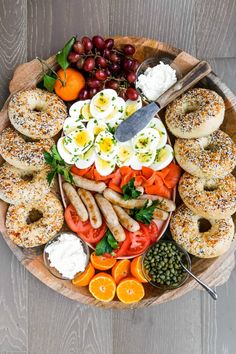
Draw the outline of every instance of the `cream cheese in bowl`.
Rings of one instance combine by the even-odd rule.
[[[54,239],[50,241],[45,247],[44,252],[44,260],[48,268],[52,274],[62,279],[73,279],[79,273],[84,271],[88,263],[89,251],[88,253],[87,245],[76,235],[69,232],[65,232],[60,234]]]
[[[154,101],[172,86],[177,81],[176,72],[171,66],[160,61],[160,63],[152,67],[148,67],[144,72],[144,73],[139,75],[136,82],[136,88],[140,89],[144,96],[150,101]]]

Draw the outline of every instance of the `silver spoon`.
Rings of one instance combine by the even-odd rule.
[[[210,295],[214,300],[217,300],[218,296],[216,292],[202,281],[198,278],[190,271],[185,267],[181,260],[180,259],[180,264],[184,270],[198,282]]]

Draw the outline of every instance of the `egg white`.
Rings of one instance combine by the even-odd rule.
[[[95,150],[97,155],[102,159],[109,161],[113,160],[117,153],[117,142],[113,135],[110,132],[106,131],[102,131],[104,132],[99,133],[95,140]]]
[[[151,128],[143,128],[132,140],[132,144],[135,151],[136,152],[145,152],[151,150],[155,150],[157,145],[158,145],[160,138],[160,136],[155,129]]]
[[[157,118],[153,118],[150,123],[149,122],[148,128],[152,128],[156,130],[159,133],[160,137],[159,143],[157,145],[157,149],[159,149],[163,147],[167,142],[167,132],[165,127],[161,120]]]
[[[114,102],[114,107],[111,113],[104,118],[105,123],[114,124],[124,115],[126,104],[125,106],[125,102],[121,97],[117,97],[115,101]]]
[[[116,164],[116,161],[115,157],[112,161],[107,161],[103,159],[101,159],[97,154],[95,157],[95,165],[96,169],[100,175],[105,176],[106,176],[113,172],[115,168]]]
[[[69,133],[78,128],[85,128],[84,124],[79,120],[71,117],[69,117],[65,119],[63,126],[63,131],[65,135],[69,134]]]
[[[124,117],[127,118],[134,113],[139,109],[142,107],[142,101],[140,95],[136,101],[128,99],[125,103],[125,108]]]
[[[101,120],[95,119],[93,119],[89,121],[87,125],[87,129],[94,135],[95,139],[97,135],[103,131],[109,130],[105,122]]]
[[[88,115],[87,109],[90,105],[90,101],[92,100],[84,100],[82,101],[78,101],[76,102],[70,107],[69,112],[70,117],[81,120],[81,121],[85,122],[92,118],[90,111]]]
[[[120,167],[125,166],[129,166],[134,155],[134,150],[133,150],[131,142],[127,141],[129,142],[122,143],[118,143],[117,158],[117,165]]]
[[[76,156],[75,164],[77,168],[82,169],[84,169],[90,167],[95,161],[95,150],[93,146],[83,154]]]
[[[73,164],[74,162],[74,155],[69,152],[66,148],[64,143],[65,139],[65,137],[60,137],[57,143],[57,149],[59,154],[64,161],[69,164]]]
[[[148,167],[152,165],[154,161],[156,153],[155,151],[151,150],[144,152],[135,153],[134,157],[131,160],[131,168],[135,170],[141,170],[143,166]]]
[[[93,134],[85,128],[80,128],[82,129],[77,129],[72,131],[72,132],[65,136],[64,144],[66,148],[71,154],[76,155],[84,154],[88,149],[92,146],[94,138]],[[85,141],[81,141],[81,139],[85,139]]]
[[[156,151],[156,155],[154,161],[150,167],[154,170],[156,170],[157,171],[162,169],[169,165],[171,161],[172,161],[174,156],[173,149],[170,145],[166,144],[163,148],[159,149]]]
[[[117,98],[117,93],[115,90],[109,89],[104,89],[96,94],[92,99],[90,103],[90,111],[93,117],[98,119],[107,117],[114,109],[115,106],[115,102]]]

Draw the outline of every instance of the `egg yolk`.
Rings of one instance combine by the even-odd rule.
[[[101,143],[100,141],[99,145],[101,152],[107,153],[111,151],[113,146],[113,140],[110,138],[109,137],[101,139]]]
[[[165,159],[167,156],[167,152],[165,148],[164,149],[158,150],[157,150],[156,154],[155,161],[158,162],[165,160]]]
[[[125,162],[127,160],[131,157],[131,151],[126,147],[121,147],[119,153],[119,159],[121,162]]]
[[[85,119],[89,119],[92,118],[91,112],[90,111],[90,107],[89,103],[85,103],[81,110],[81,112],[82,114]]]
[[[106,169],[111,167],[111,162],[107,161],[104,160],[100,158],[99,160],[99,164],[101,169]]]
[[[144,163],[149,162],[152,155],[152,153],[141,153],[137,155],[138,159],[141,163]]]
[[[112,120],[118,111],[118,108],[116,107],[114,107],[114,110],[106,117],[106,121]]]
[[[82,130],[77,133],[75,137],[75,141],[78,146],[83,147],[89,144],[90,140],[90,139],[89,135],[87,131]]]
[[[96,136],[101,132],[107,130],[103,127],[95,126],[93,130],[94,135]]]
[[[94,104],[96,108],[102,112],[103,112],[108,108],[110,104],[110,100],[109,97],[105,96],[104,94],[100,94],[98,98],[95,100]]]
[[[147,137],[140,137],[138,141],[137,142],[135,147],[138,149],[141,148],[139,149],[147,147],[149,143],[149,138]]]
[[[125,116],[128,117],[137,111],[137,108],[135,104],[131,104],[127,106],[125,110]]]

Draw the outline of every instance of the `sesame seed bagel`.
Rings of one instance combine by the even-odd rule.
[[[174,136],[186,139],[196,138],[206,136],[219,128],[223,121],[225,109],[223,98],[215,92],[210,90],[199,88],[191,89],[168,105],[165,116],[166,123],[169,129]]]
[[[218,130],[208,136],[195,139],[176,139],[174,147],[175,155],[178,164],[186,171],[195,176],[202,178],[222,178],[231,172],[236,165],[236,145],[230,137],[222,131]]]
[[[31,203],[36,201],[40,201],[50,190],[50,187],[47,180],[47,174],[50,169],[44,169],[40,171],[31,172],[30,174],[25,170],[18,169],[5,162],[0,168],[0,199],[8,203],[12,204]]]
[[[48,193],[41,201],[30,204],[10,205],[6,215],[6,226],[8,235],[13,242],[19,246],[27,248],[39,246],[46,243],[57,234],[63,225],[64,220],[63,213],[63,209],[61,203],[53,193]],[[43,214],[41,218],[35,222],[29,223],[30,217],[30,213],[33,209]]]
[[[11,99],[9,103],[8,110],[9,119],[17,131],[33,139],[43,139],[55,136],[63,127],[63,123],[67,116],[67,108],[61,99],[55,94],[37,88],[18,92]]]
[[[188,208],[192,210],[195,213],[203,217],[208,218],[221,219],[230,216],[235,213],[236,209],[236,181],[235,177],[231,173],[222,179],[207,179],[195,177],[187,173],[184,173],[181,178],[179,182],[178,190],[181,198]]]
[[[221,219],[207,219],[211,225],[211,227],[208,231],[202,232],[199,231],[200,220],[202,217],[194,213],[183,204],[175,210],[172,216],[170,224],[170,229],[173,239],[188,252],[196,257],[205,258],[211,258],[219,256],[225,253],[229,249],[234,236],[234,225],[232,217]]]
[[[10,164],[20,169],[24,169],[28,171],[35,171],[39,170],[44,169],[47,165],[44,159],[43,152],[50,150],[54,143],[53,139],[50,138],[37,141],[29,142],[24,140],[20,133],[10,127],[6,127],[0,135],[0,153],[5,160]]]

